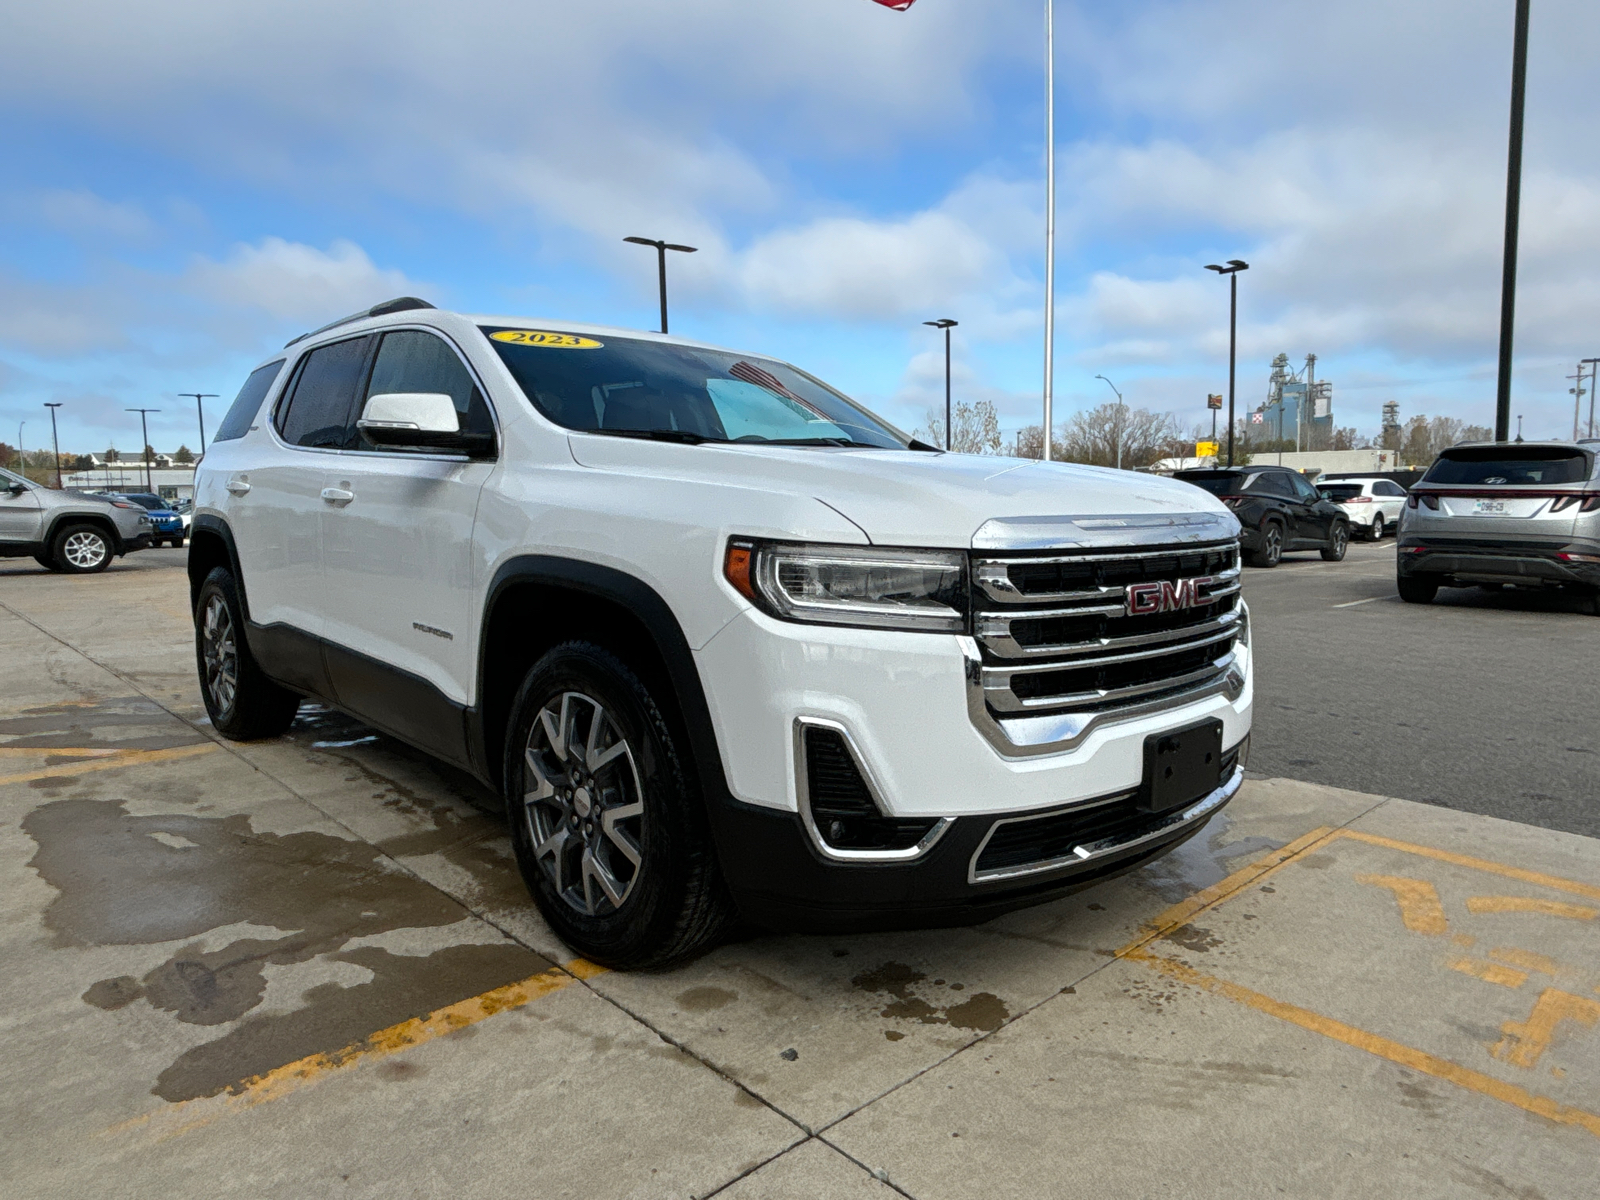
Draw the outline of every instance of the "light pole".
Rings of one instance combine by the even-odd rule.
[[[52,422],[52,442],[54,455],[57,489],[61,490],[63,485],[61,476],[59,446],[57,432],[56,414],[55,410],[62,406],[62,402],[45,402],[44,406],[49,409]]]
[[[195,398],[197,402],[197,410],[199,421],[200,443],[200,453],[203,458],[205,452],[205,437],[203,411],[203,398],[218,398],[217,394],[189,393],[178,393],[181,398]]]
[[[658,261],[660,296],[661,332],[665,335],[668,331],[668,314],[666,268],[666,251],[670,250],[680,252],[690,253],[697,252],[697,248],[685,245],[668,243],[664,241],[633,236],[623,238],[625,242],[655,247],[658,252]]]
[[[1580,361],[1590,365],[1590,403],[1587,426],[1587,437],[1595,437],[1595,392],[1597,375],[1600,371],[1600,358],[1588,358]]]
[[[144,460],[146,477],[147,492],[153,491],[153,485],[151,479],[149,451],[150,449],[147,430],[147,414],[153,412],[158,413],[162,410],[141,408],[129,408],[124,411],[141,413],[142,445],[142,456]]]
[[[1042,457],[1045,462],[1052,459],[1054,310],[1056,187],[1054,121],[1054,73],[1055,68],[1053,10],[1054,0],[1046,0],[1046,43],[1047,65],[1046,110],[1047,177],[1046,216],[1046,279]]]
[[[26,422],[24,420],[19,422],[18,435],[18,449],[19,472],[26,479],[27,473],[25,457],[23,446],[23,432]]]
[[[1508,440],[1511,403],[1512,360],[1517,262],[1527,49],[1530,0],[1518,0],[1516,5],[1510,118],[1502,284],[1502,301],[1496,409],[1495,440],[1502,442]]]
[[[1101,373],[1094,376],[1107,383],[1118,399],[1118,416],[1115,432],[1116,466],[1119,471],[1122,467],[1123,453],[1123,425],[1125,409],[1122,395],[1111,381]]]
[[[1230,277],[1230,345],[1228,411],[1228,438],[1227,467],[1232,468],[1234,464],[1235,422],[1236,340],[1237,308],[1237,272],[1249,269],[1249,264],[1237,259],[1228,261],[1227,265],[1209,265],[1205,268]]]
[[[945,451],[950,451],[952,447],[951,367],[951,337],[950,330],[958,325],[957,321],[947,318],[923,322],[924,325],[942,329],[944,333],[945,349],[946,435]]]

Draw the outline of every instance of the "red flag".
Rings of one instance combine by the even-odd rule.
[[[915,0],[875,0],[875,2],[886,7],[899,11],[905,11],[911,7]]]

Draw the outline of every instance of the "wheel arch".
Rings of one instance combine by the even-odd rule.
[[[517,689],[534,662],[553,645],[576,638],[592,640],[622,657],[662,699],[663,716],[680,736],[693,761],[689,765],[708,803],[726,794],[727,785],[704,690],[689,644],[670,606],[649,584],[627,573],[588,562],[549,556],[522,556],[506,562],[497,571],[486,595],[479,646],[477,704],[471,714],[470,749],[481,773],[499,789],[503,780],[505,730]]]
[[[230,528],[221,518],[211,514],[198,514],[194,519],[187,538],[188,545],[187,568],[192,612],[198,600],[200,590],[207,576],[218,566],[227,567],[233,575],[244,617],[248,621],[250,616],[249,601],[240,565],[236,543]]]
[[[73,512],[68,510],[52,517],[43,535],[41,544],[46,554],[52,554],[55,542],[63,527],[74,524],[85,524],[90,525],[108,535],[114,557],[126,552],[125,542],[112,519],[103,513],[91,512]]]

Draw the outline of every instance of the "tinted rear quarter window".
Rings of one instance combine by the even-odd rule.
[[[1318,490],[1328,499],[1336,503],[1346,502],[1362,494],[1361,485],[1347,484],[1338,484],[1336,485],[1324,485]]]
[[[248,432],[260,409],[262,403],[282,369],[285,361],[279,360],[260,367],[251,373],[224,417],[212,440],[216,442],[241,438]]]
[[[1531,447],[1524,449],[1502,445],[1445,452],[1428,471],[1423,482],[1450,485],[1508,485],[1543,486],[1581,482],[1589,476],[1590,459],[1582,450],[1544,447]]]
[[[372,340],[370,335],[318,347],[308,353],[297,374],[292,393],[280,408],[277,426],[282,437],[292,445],[331,448],[343,447],[352,421],[352,412]]]
[[[1294,495],[1293,485],[1289,477],[1285,474],[1274,472],[1263,472],[1252,479],[1248,485],[1247,491],[1256,494],[1284,497],[1290,497]]]

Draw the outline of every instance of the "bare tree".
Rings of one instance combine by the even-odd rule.
[[[960,402],[954,404],[951,433],[951,448],[954,452],[991,455],[1001,453],[1002,443],[998,414],[993,401],[979,400],[971,404]],[[914,435],[928,444],[942,447],[945,443],[944,412],[939,409],[929,409],[925,423]]]

